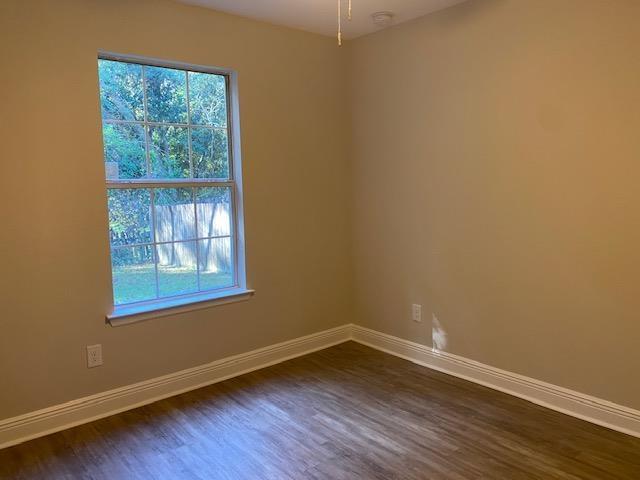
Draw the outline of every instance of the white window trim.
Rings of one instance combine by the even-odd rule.
[[[109,60],[216,74],[226,76],[228,80],[228,118],[229,126],[232,181],[226,183],[232,186],[233,205],[234,261],[236,284],[230,288],[157,299],[150,301],[115,306],[113,288],[111,294],[112,311],[106,315],[106,321],[113,326],[117,326],[219,305],[248,300],[255,292],[247,287],[245,253],[244,217],[240,124],[238,86],[237,72],[231,69],[189,64],[133,55],[126,55],[105,51],[98,51],[98,58]],[[187,179],[171,182],[179,185],[197,183],[197,179]],[[120,183],[126,189],[126,183],[141,183],[134,180]],[[222,185],[226,182],[217,182]],[[111,247],[108,254],[111,256]]]
[[[254,295],[255,291],[250,289],[236,287],[222,290],[216,290],[189,295],[169,297],[155,300],[152,305],[140,303],[131,304],[119,306],[114,312],[106,317],[109,324],[114,327],[167,316],[208,308],[215,306],[246,301]]]

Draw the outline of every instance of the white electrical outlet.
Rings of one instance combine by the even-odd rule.
[[[96,344],[94,345],[90,345],[86,347],[87,351],[87,367],[91,368],[99,366],[103,364],[102,353],[102,348],[101,344]]]
[[[412,317],[413,321],[418,322],[422,322],[422,315],[421,308],[422,310],[422,305],[418,304],[413,304],[412,307]]]

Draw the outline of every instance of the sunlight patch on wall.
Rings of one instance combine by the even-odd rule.
[[[440,323],[435,313],[432,313],[432,349],[435,351],[442,351],[446,350],[447,342],[447,334],[446,332]]]

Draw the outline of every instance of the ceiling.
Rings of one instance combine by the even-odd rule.
[[[216,10],[276,24],[327,35],[335,35],[337,19],[337,0],[178,0],[184,3],[202,6]],[[394,13],[393,24],[401,23],[467,0],[352,0],[353,8],[353,17],[351,22],[343,21],[343,38],[355,38],[375,31],[381,28],[374,25],[370,14],[382,11],[389,11]],[[342,0],[344,12],[346,12],[347,0]]]

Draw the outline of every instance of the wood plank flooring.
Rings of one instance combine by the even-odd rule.
[[[211,386],[0,451],[0,478],[15,479],[346,479],[428,479],[475,480],[564,479],[577,480],[640,479],[640,440],[566,416],[490,389],[451,377],[351,342],[337,346]]]

